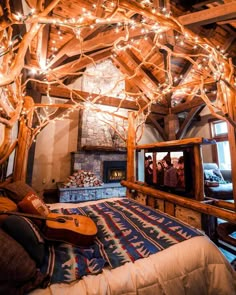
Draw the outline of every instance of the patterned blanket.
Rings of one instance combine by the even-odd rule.
[[[125,198],[115,201],[106,201],[92,205],[67,209],[54,210],[53,212],[65,214],[79,214],[86,215],[93,219],[97,225],[98,229],[98,233],[93,245],[87,248],[83,247],[76,247],[66,243],[56,243],[49,246],[44,265],[41,269],[43,273],[48,273],[51,277],[51,283],[62,282],[70,282],[78,279],[87,274],[99,274],[105,266],[115,268],[129,262],[133,262],[138,259],[143,258],[183,241],[202,234],[200,231],[188,226],[165,214],[140,204],[130,199]]]

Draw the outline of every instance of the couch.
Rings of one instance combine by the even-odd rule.
[[[233,188],[232,181],[231,170],[221,170],[216,163],[203,163],[204,175],[204,180],[205,186],[204,184],[206,198],[207,197],[218,199],[229,200],[233,200]]]

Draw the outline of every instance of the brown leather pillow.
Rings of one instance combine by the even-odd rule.
[[[32,187],[27,184],[23,181],[14,181],[16,182],[9,183],[4,186],[5,191],[8,197],[17,203],[20,201],[30,192],[36,193]]]
[[[18,211],[17,204],[12,201],[12,200],[7,197],[1,196],[0,194],[0,211]],[[1,226],[3,221],[9,216],[5,214],[0,214],[0,226]]]
[[[27,213],[35,215],[39,215],[45,217],[51,212],[45,203],[36,193],[30,192],[23,198],[23,200],[18,203],[19,210],[25,213]]]

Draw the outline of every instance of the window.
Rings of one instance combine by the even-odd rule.
[[[227,123],[224,121],[213,121],[210,123],[211,125],[212,138],[216,140],[217,143],[215,152],[213,156],[215,161],[218,163],[220,169],[231,169],[231,165],[230,150],[228,138],[228,132]]]
[[[214,131],[214,135],[215,137],[219,136],[226,135],[228,131],[227,124],[225,121],[217,121],[211,124],[213,124]]]

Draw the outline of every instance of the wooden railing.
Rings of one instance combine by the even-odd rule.
[[[183,197],[149,187],[147,185],[128,181],[122,180],[120,184],[124,186],[130,191],[135,191],[140,192],[148,196],[167,201],[180,206],[191,209],[198,212],[217,217],[231,222],[236,224],[236,212],[234,212],[234,204],[229,205],[230,203],[227,204],[228,209],[224,208],[226,202],[223,201],[212,200],[212,204],[209,204],[207,199],[200,202],[196,200]],[[126,195],[130,196],[131,192]]]

